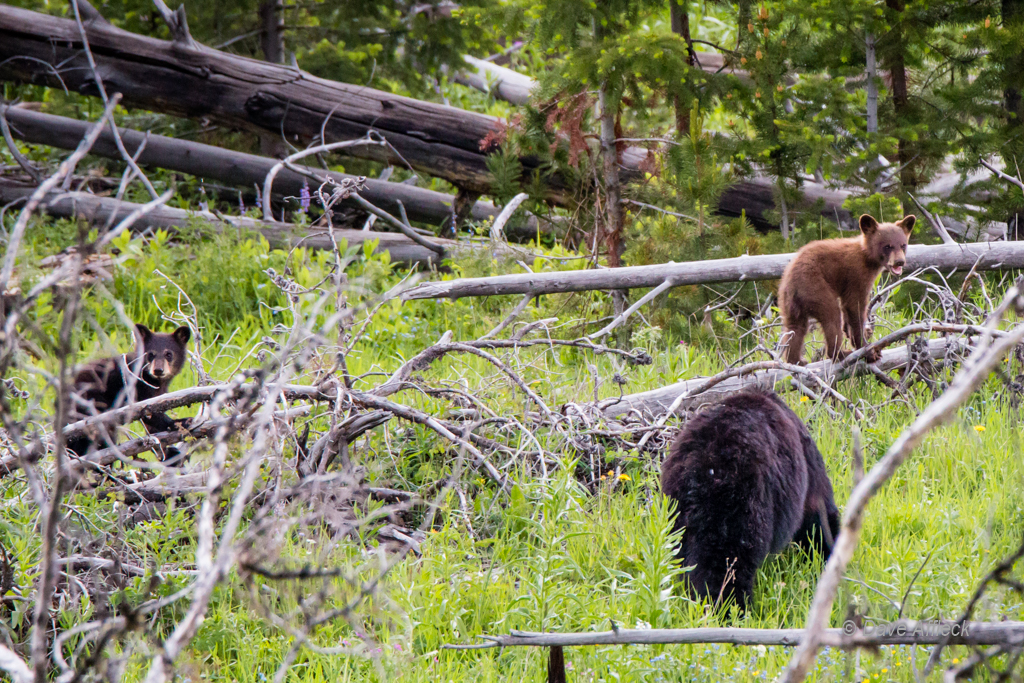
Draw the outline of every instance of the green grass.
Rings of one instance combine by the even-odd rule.
[[[359,655],[300,653],[288,681],[450,681],[544,680],[546,651],[523,648],[456,652],[441,647],[515,629],[565,631],[608,630],[611,620],[624,627],[676,628],[723,625],[765,628],[802,627],[821,563],[793,548],[765,563],[758,578],[752,609],[742,618],[689,601],[676,582],[683,570],[673,558],[669,509],[657,490],[658,460],[594,440],[595,453],[572,448],[562,433],[541,430],[537,436],[559,459],[546,478],[522,461],[508,470],[515,487],[496,498],[496,486],[470,470],[462,478],[472,532],[453,492],[446,501],[419,557],[410,557],[393,570],[358,622],[331,621],[314,638],[318,647],[360,646],[360,632],[374,636],[373,645]],[[931,433],[870,505],[860,542],[833,612],[833,625],[840,624],[848,604],[877,622],[893,620],[906,593],[905,617],[955,618],[990,565],[1020,544],[1024,475],[1017,414],[992,378],[950,424]],[[180,304],[177,285],[192,299],[203,334],[205,370],[216,380],[228,380],[240,368],[257,367],[263,337],[279,338],[295,312],[309,313],[315,294],[290,303],[262,272],[269,267],[310,288],[328,275],[331,255],[300,250],[287,255],[247,237],[171,240],[162,235],[148,241],[124,239],[108,290],[131,319],[165,329]],[[652,366],[629,367],[604,355],[541,348],[499,353],[552,408],[593,399],[592,363],[603,380],[601,397],[618,395],[611,374],[624,374],[629,393],[720,370],[740,355],[734,340],[743,331],[723,317],[715,317],[715,340],[687,343],[644,327],[633,336],[655,356]],[[216,595],[206,620],[181,663],[183,678],[267,682],[291,645],[290,637],[261,618],[257,602],[287,612],[319,585],[277,586],[234,576]],[[571,680],[734,681],[769,680],[783,669],[791,652],[785,648],[698,646],[579,647],[566,652]],[[380,310],[348,361],[352,375],[389,371],[451,329],[455,339],[474,339],[502,319],[513,299],[389,303]],[[184,506],[172,506],[154,521],[127,525],[124,505],[83,493],[72,498],[66,528],[78,539],[93,539],[118,528],[114,544],[146,564],[190,563],[194,558],[195,522]],[[457,453],[430,432],[395,420],[354,445],[352,454],[374,484],[409,490],[435,485],[449,474]],[[521,417],[527,400],[495,368],[476,356],[454,355],[421,374],[432,386],[464,384],[500,415]],[[15,559],[16,582],[28,596],[39,550],[34,507],[20,476],[0,480],[2,542]],[[841,382],[839,390],[866,409],[862,430],[868,468],[878,460],[915,413],[871,378]],[[785,399],[808,422],[828,465],[841,509],[851,489],[851,432],[856,419],[837,404],[838,417],[790,392]],[[926,649],[883,648],[877,653],[824,652],[811,680],[839,680],[849,668],[856,680],[912,680],[911,664],[924,665]],[[277,552],[292,567],[313,561],[359,568],[363,576],[373,575],[376,559],[363,557],[364,544],[329,540],[325,531],[309,530],[286,537]],[[128,350],[130,336],[105,294],[96,287],[87,294],[88,320],[79,325],[80,358]],[[546,297],[523,318],[591,319],[607,315],[607,302],[597,295]],[[400,277],[383,258],[358,260],[349,270],[350,306],[395,284]],[[40,223],[22,261],[22,282],[33,280],[36,258],[74,241],[74,225]],[[976,615],[981,619],[1022,618],[1022,597],[995,589]],[[422,410],[443,415],[452,404],[407,390],[394,398]],[[62,604],[58,622],[64,627],[80,622],[97,608],[83,599]],[[529,452],[533,443],[518,431],[490,426],[482,433]],[[44,300],[32,319],[47,335],[55,335],[59,312]],[[16,640],[27,635],[27,600],[4,616]],[[601,472],[619,469],[626,477],[605,479],[595,492],[586,487],[592,456]],[[329,580],[330,604],[342,604],[352,596],[351,586]],[[19,373],[16,384],[45,397],[39,374]],[[904,309],[890,303],[880,312],[887,327],[906,321]],[[184,608],[180,604],[163,613],[155,626],[168,630]],[[128,663],[128,680],[142,678],[146,661],[137,654]],[[142,579],[128,582],[122,599],[140,601]],[[170,576],[157,592],[170,595],[187,580]],[[458,273],[481,274],[497,266],[469,262]],[[920,384],[910,390],[919,410],[931,393]],[[190,369],[173,386],[190,387],[197,379]],[[24,362],[53,371],[52,357]],[[370,374],[356,385],[368,389],[382,378]],[[945,661],[964,656],[963,649],[950,648]],[[579,333],[579,325],[558,332],[565,338]],[[1022,372],[1016,359],[1009,374]]]

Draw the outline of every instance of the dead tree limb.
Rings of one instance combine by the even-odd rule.
[[[395,95],[365,87],[326,80],[288,66],[248,58],[178,41],[164,41],[136,34],[95,21],[86,26],[91,52],[109,90],[122,92],[126,104],[192,118],[204,117],[225,125],[265,131],[311,142],[323,132],[324,142],[361,138],[370,130],[380,131],[391,145],[387,148],[354,148],[346,151],[352,155],[416,169],[476,192],[491,192],[491,175],[487,167],[487,153],[479,149],[482,139],[501,130],[505,123],[493,117]],[[0,79],[42,83],[91,95],[97,92],[75,21],[0,4]],[[523,158],[525,177],[540,169],[539,159]],[[552,198],[563,199],[564,190],[554,178],[550,183]]]
[[[496,98],[517,105],[526,105],[537,83],[533,78],[509,68],[486,60],[467,55],[462,56],[468,67],[454,73],[453,80],[458,83],[491,94]],[[699,57],[699,67],[707,73],[722,72],[737,76],[740,80],[749,81],[749,73],[743,70],[733,68],[719,52],[700,52]]]
[[[276,159],[230,150],[197,142],[119,128],[120,135],[129,152],[143,149],[137,161],[140,165],[167,169],[252,190],[254,185],[262,185],[269,171],[277,163]],[[412,221],[439,224],[451,216],[454,196],[402,183],[394,183],[368,178],[361,194],[373,204],[393,214],[400,212],[398,202],[403,205]],[[37,112],[17,107],[7,107],[5,112],[13,137],[22,141],[65,149],[75,149],[89,127],[89,122]],[[301,174],[284,169],[278,175],[274,183],[275,195],[298,196],[306,179]],[[110,132],[104,131],[90,150],[91,154],[117,160],[122,158]],[[490,202],[478,201],[473,206],[472,219],[483,221],[497,215],[498,209]],[[347,174],[317,169],[318,174],[328,176],[339,182],[357,177]],[[536,235],[536,217],[531,217],[530,223],[521,229]]]
[[[408,300],[522,294],[536,295],[594,290],[612,290],[657,287],[671,279],[675,286],[779,279],[793,255],[787,254],[748,256],[725,259],[592,270],[517,274],[424,283],[403,292],[402,298]],[[908,270],[931,266],[944,271],[957,270],[1002,270],[1024,267],[1024,242],[979,242],[948,245],[910,245],[908,252]]]
[[[805,631],[800,629],[705,628],[686,628],[682,629],[622,629],[600,632],[562,633],[546,633],[514,631],[507,635],[481,636],[487,642],[467,645],[443,645],[445,649],[469,650],[502,647],[563,647],[609,645],[692,644],[730,644],[734,645],[797,646],[805,640]],[[822,646],[845,649],[886,645],[919,645],[936,644],[949,637],[951,643],[991,645],[1013,643],[1024,637],[1024,622],[969,622],[901,620],[893,623],[850,632],[840,628],[828,629],[822,635]],[[963,632],[962,636],[949,636],[950,631]]]
[[[676,409],[702,404],[729,393],[754,385],[771,386],[780,391],[788,390],[791,386],[788,380],[794,374],[774,362],[765,370],[763,363],[751,364],[752,372],[741,372],[739,368],[721,374],[728,376],[711,386],[704,387],[710,380],[706,377],[690,379],[660,388],[603,401],[601,407],[606,417],[619,417],[634,411],[648,415],[662,415],[674,405]],[[865,368],[857,363],[869,350],[883,348],[881,359],[874,365],[875,369],[884,373],[907,366],[907,347],[884,348],[912,335],[928,332],[964,335],[968,337],[982,334],[983,329],[979,326],[918,323],[901,329],[876,341],[852,354],[841,364],[834,364],[826,360],[808,364],[802,370],[822,379],[843,378],[861,373]],[[930,339],[926,353],[933,359],[945,358],[952,351],[967,350],[966,339]],[[683,401],[676,405],[681,396]]]
[[[222,232],[227,230],[248,231],[262,235],[273,248],[284,248],[300,245],[316,249],[334,249],[328,229],[316,227],[301,227],[286,223],[261,221],[250,218],[227,216],[206,211],[190,211],[159,205],[140,218],[132,225],[135,232],[159,229],[174,231],[195,225],[198,218],[212,229]],[[41,201],[40,208],[51,216],[67,218],[81,217],[91,223],[104,225],[111,221],[121,221],[140,209],[141,205],[81,192],[64,193],[52,192]],[[375,252],[389,251],[393,263],[435,265],[440,262],[436,251],[415,243],[403,234],[345,229],[334,229],[336,240],[346,240],[350,247],[374,240],[379,241]],[[29,197],[34,189],[0,181],[0,205]],[[435,239],[447,252],[457,253],[462,249],[475,249],[474,245],[450,240]]]

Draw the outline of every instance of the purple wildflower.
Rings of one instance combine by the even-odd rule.
[[[303,186],[300,191],[300,210],[305,214],[308,210],[310,205],[311,195],[308,185],[304,179]]]

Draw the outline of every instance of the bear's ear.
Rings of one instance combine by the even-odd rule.
[[[140,346],[145,346],[149,341],[153,335],[153,333],[147,326],[140,324],[136,324],[135,329],[135,334],[137,342]]]
[[[191,329],[187,326],[179,326],[173,333],[174,337],[183,347],[187,345],[191,337]]]
[[[896,224],[901,227],[907,236],[910,235],[916,222],[916,215],[907,215]]]
[[[859,220],[859,226],[863,234],[870,235],[876,232],[878,228],[878,223],[874,217],[868,214],[863,214]]]

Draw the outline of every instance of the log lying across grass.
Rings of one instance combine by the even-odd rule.
[[[726,259],[590,270],[516,274],[423,283],[403,293],[403,299],[456,298],[514,294],[535,295],[593,290],[618,290],[656,287],[670,280],[673,286],[779,279],[794,253],[772,255],[744,256]],[[906,270],[932,266],[944,272],[975,269],[979,271],[1024,268],[1024,242],[982,242],[945,245],[910,245]]]
[[[678,404],[677,409],[693,408],[718,399],[724,394],[736,392],[751,386],[765,386],[781,392],[794,388],[793,372],[782,368],[773,368],[725,379],[704,391],[701,386],[708,384],[711,378],[705,377],[693,378],[655,389],[604,401],[601,405],[604,415],[611,418],[620,417],[632,412],[648,417],[664,415],[680,396],[687,396]],[[814,375],[824,380],[834,375],[840,378],[862,373],[864,368],[854,363],[840,366],[824,360],[808,364],[804,369],[808,375]],[[907,367],[908,361],[908,350],[906,345],[883,350],[881,359],[873,366],[883,373]],[[943,358],[952,353],[966,350],[966,341],[962,339],[930,339],[927,346],[927,354],[933,360]],[[811,390],[818,391],[813,382],[805,382]]]
[[[206,144],[120,128],[120,134],[128,152],[134,155],[141,145],[146,144],[136,161],[141,165],[167,169],[252,190],[254,185],[262,187],[267,174],[278,160],[266,157],[229,150]],[[402,214],[397,203],[401,202],[411,221],[439,224],[452,215],[454,196],[406,184],[367,179],[361,195],[375,205],[394,215]],[[71,150],[75,149],[90,127],[90,122],[36,112],[17,107],[8,107],[4,110],[14,137],[27,142]],[[298,196],[307,180],[300,174],[284,169],[276,176],[273,187],[277,196]],[[115,160],[122,159],[111,132],[104,131],[91,149],[89,153]],[[491,202],[477,201],[473,207],[472,218],[479,221],[495,217],[499,211]],[[339,182],[355,176],[317,168],[317,175],[328,175]]]
[[[219,231],[234,230],[250,231],[263,235],[274,248],[301,246],[317,249],[333,249],[329,231],[323,228],[301,228],[291,224],[219,215],[206,211],[191,211],[163,206],[159,206],[137,220],[131,228],[136,232],[152,229],[176,230],[202,224]],[[51,216],[62,218],[83,218],[92,224],[116,223],[141,207],[137,204],[81,192],[50,193],[39,208]],[[399,233],[337,229],[333,232],[338,242],[346,240],[349,247],[373,240],[379,240],[375,252],[388,251],[393,262],[429,266],[438,262],[438,254]],[[0,205],[27,198],[35,188],[0,182]],[[472,247],[449,240],[431,239],[449,251]]]
[[[561,647],[615,645],[696,644],[716,643],[738,645],[797,646],[806,636],[804,629],[704,628],[676,629],[617,629],[613,631],[568,633],[511,631],[508,635],[482,636],[486,642],[461,645],[446,644],[442,648],[461,650],[524,646],[529,647]],[[886,645],[922,645],[939,643],[985,645],[1018,644],[1024,636],[1024,621],[995,622],[972,622],[899,620],[865,630],[854,629],[852,633],[842,628],[830,628],[823,634],[822,646],[845,649]]]

